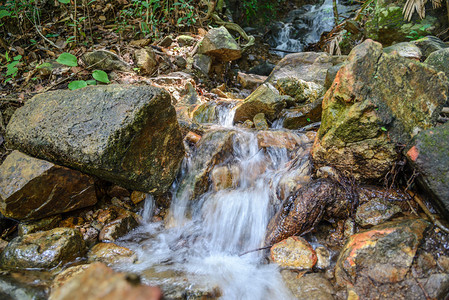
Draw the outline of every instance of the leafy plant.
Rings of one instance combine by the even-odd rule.
[[[22,59],[22,55],[18,55],[14,57],[11,59],[8,54],[8,52],[6,52],[5,55],[5,57],[8,63],[6,66],[7,70],[6,74],[6,78],[5,83],[9,81],[14,78],[18,74],[18,70],[17,66],[20,62],[21,57]]]
[[[68,84],[68,89],[73,90],[79,89],[90,85],[96,85],[97,81],[103,83],[110,83],[107,73],[101,70],[94,70],[92,73],[92,77],[96,80],[77,80],[73,81]],[[78,66],[77,60],[76,56],[69,53],[64,52],[58,57],[56,61],[61,64],[72,67]],[[43,64],[39,67],[41,67],[45,64]]]

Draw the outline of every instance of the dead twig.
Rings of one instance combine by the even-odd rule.
[[[440,221],[436,219],[434,215],[432,214],[424,203],[417,194],[412,193],[414,192],[408,191],[407,191],[410,195],[418,204],[430,220],[432,223],[446,233],[449,234],[449,229],[443,225]]]

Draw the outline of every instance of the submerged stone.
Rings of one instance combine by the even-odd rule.
[[[1,255],[0,261],[2,266],[9,269],[51,268],[58,266],[60,264],[71,262],[84,255],[86,248],[82,237],[78,230],[66,228],[57,228],[49,231],[39,232],[14,238],[8,245]]]
[[[377,225],[393,217],[393,216],[401,211],[400,207],[391,203],[388,201],[378,198],[380,199],[373,199],[366,203],[359,206],[356,211],[355,220],[359,225],[363,227],[371,225]]]
[[[0,167],[0,210],[3,215],[7,217],[22,220],[34,220],[61,213],[66,212],[93,205],[97,202],[94,182],[93,178],[78,171],[56,165],[50,162],[34,158],[17,151],[13,151],[5,160]]]
[[[170,95],[162,89],[151,86],[109,85],[105,86],[92,86],[74,91],[60,90],[37,95],[16,111],[7,128],[7,138],[12,145],[31,155],[91,174],[133,190],[161,194],[167,191],[176,175],[184,154],[184,148],[175,110],[171,104]]]

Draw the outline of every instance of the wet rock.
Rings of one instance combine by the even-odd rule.
[[[295,236],[293,236],[273,245],[270,250],[271,258],[273,262],[278,264],[281,268],[290,269],[302,270],[309,269],[313,268],[317,261],[317,257],[315,252],[309,243],[305,239]]]
[[[61,90],[37,95],[16,111],[7,128],[7,137],[14,146],[34,156],[61,164],[121,185],[126,188],[159,194],[167,191],[176,175],[184,155],[184,149],[175,110],[171,104],[170,95],[162,89],[150,86],[109,85],[107,86],[92,86],[74,91]]]
[[[226,110],[230,110],[232,107],[236,106],[239,101],[229,100],[219,100],[217,101],[210,101],[200,105],[193,111],[192,116],[192,120],[197,123],[202,124],[218,123],[221,118],[225,117]]]
[[[191,36],[187,35],[181,35],[176,38],[178,39],[176,39],[179,45],[179,46],[183,47],[184,46],[192,46],[195,42],[195,38]]]
[[[23,222],[19,223],[18,228],[18,234],[21,235],[25,235],[33,233],[40,231],[50,230],[55,228],[58,227],[60,220],[61,222],[61,216],[59,215],[55,215],[57,216],[53,216],[35,221],[27,222]]]
[[[290,131],[277,130],[275,131],[264,130],[257,133],[257,139],[259,148],[272,148],[285,149],[291,151],[295,150],[299,146],[303,144],[308,142],[308,139],[304,136],[300,136]]]
[[[284,77],[286,78],[281,78],[277,81],[276,86],[281,95],[288,95],[294,99],[293,105],[302,103],[306,102],[310,103],[313,102],[319,98],[324,94],[324,86],[320,85],[313,82],[307,82],[303,80],[292,77]]]
[[[184,139],[189,142],[193,144],[197,144],[200,140],[201,139],[201,135],[195,133],[191,131],[189,131],[186,135]]]
[[[196,54],[193,58],[193,67],[198,70],[202,72],[203,74],[208,75],[211,70],[212,62],[211,56],[210,58],[209,56],[202,54]]]
[[[377,180],[384,177],[398,157],[395,148],[395,143],[407,144],[418,132],[434,126],[447,94],[448,85],[444,76],[423,64],[394,55],[382,54],[382,46],[378,43],[368,40],[352,50],[345,65],[339,71],[333,84],[324,97],[322,121],[312,153],[315,164],[319,167],[325,165],[333,165],[340,171],[361,180]]]
[[[105,71],[111,71],[115,70],[124,71],[132,71],[132,67],[127,63],[122,60],[119,56],[112,52],[104,50],[99,50],[92,52],[88,52],[82,55],[82,59],[84,63],[88,66],[95,64],[95,69],[99,69]]]
[[[139,50],[135,50],[134,54],[135,62],[137,66],[140,70],[140,73],[143,75],[147,74],[151,75],[152,74],[157,70],[158,66],[155,53],[152,49],[137,49]]]
[[[281,117],[284,121],[283,122],[283,127],[287,129],[291,129],[293,130],[301,128],[315,122],[319,122],[321,120],[322,108],[322,98],[320,98],[311,103],[307,103],[307,104],[288,109],[284,109],[281,113],[280,119]]]
[[[123,236],[133,229],[137,227],[139,223],[138,222],[136,216],[131,212],[121,209],[118,217],[112,221],[106,224],[101,230],[99,236],[99,240],[105,242],[111,242]]]
[[[442,255],[444,256],[440,256],[437,261],[437,265],[441,268],[443,272],[448,273],[449,273],[449,257]]]
[[[449,155],[449,123],[444,124],[422,132],[416,137],[412,147],[408,150],[407,155],[408,160],[415,169],[419,173],[418,182],[427,190],[441,212],[447,217],[449,217]]]
[[[131,201],[136,205],[141,202],[145,200],[147,195],[146,193],[141,192],[137,191],[133,191],[131,194]]]
[[[43,300],[48,299],[44,288],[40,287],[32,286],[28,284],[22,283],[9,276],[4,276],[0,275],[0,298],[3,300]]]
[[[333,217],[337,217],[347,210],[348,201],[343,187],[328,180],[315,180],[302,187],[284,201],[275,216],[271,219],[267,228],[267,232],[265,240],[265,245],[271,245],[289,237],[295,235],[299,235],[312,229],[314,225],[318,223],[325,214]]]
[[[397,52],[398,55],[405,58],[414,59],[419,61],[421,59],[422,55],[420,48],[413,43],[411,42],[401,42],[388,47],[384,47],[383,51],[388,54],[392,54],[393,52]]]
[[[449,45],[448,45],[438,38],[434,36],[427,36],[420,39],[411,42],[413,43],[420,48],[424,58],[428,58],[430,54],[436,51],[449,47]]]
[[[187,60],[182,56],[176,56],[174,62],[174,63],[177,67],[181,69],[185,69],[187,66]]]
[[[151,287],[137,283],[124,273],[118,273],[101,263],[93,263],[87,268],[74,276],[63,285],[55,288],[51,293],[49,300],[92,299],[99,299],[120,300],[124,299],[133,300],[143,299],[152,300],[156,300],[161,299],[162,295],[160,289],[156,287]]]
[[[412,263],[419,244],[423,237],[424,231],[430,224],[422,219],[403,219],[382,224],[354,235],[350,238],[342,250],[338,259],[335,272],[337,284],[341,286],[346,286],[356,284],[367,277],[375,283],[392,283],[402,281],[408,272]]]
[[[52,268],[58,265],[73,261],[78,258],[83,256],[86,249],[82,236],[77,230],[66,228],[57,228],[49,231],[39,232],[14,238],[8,245],[1,255],[0,261],[3,267],[11,269],[46,268]]]
[[[269,126],[265,118],[265,117],[264,113],[258,113],[260,114],[256,114],[253,119],[254,127],[255,125],[256,130],[266,130],[270,127]]]
[[[5,249],[8,244],[8,242],[2,239],[0,239],[0,253],[3,252],[4,248]]]
[[[327,269],[330,265],[331,256],[329,251],[327,248],[323,247],[319,246],[321,247],[317,247],[315,250],[317,257],[317,262],[315,266],[317,269],[321,269],[322,270]]]
[[[335,65],[344,61],[346,57],[342,56],[331,56],[326,53],[308,52],[302,52],[300,53],[290,54],[284,57],[276,66],[271,73],[267,80],[268,83],[275,84],[280,78],[296,78],[308,82],[313,82],[322,86],[324,86],[327,70],[334,65]]]
[[[277,117],[280,112],[286,105],[286,96],[281,96],[274,86],[270,84],[264,84],[260,86],[251,94],[240,104],[236,108],[234,119],[234,123],[244,122],[246,120],[252,120],[256,114],[260,113],[264,113],[268,121],[273,121]]]
[[[431,53],[425,61],[424,63],[431,66],[436,70],[445,73],[446,77],[449,78],[449,48],[445,48]]]
[[[182,193],[187,193],[192,200],[207,191],[210,181],[210,173],[215,166],[225,161],[232,149],[235,132],[231,130],[217,130],[207,132],[197,144],[196,154],[192,160],[192,166],[189,173],[181,182],[181,187],[178,191],[178,196],[180,197]]]
[[[239,46],[235,40],[225,27],[222,26],[218,28],[214,28],[210,29],[206,35],[200,43],[198,50],[198,54],[204,54],[208,56],[212,57],[220,61],[230,61],[235,60],[241,57],[241,50]]]
[[[240,169],[236,166],[224,166],[220,167],[215,167],[211,173],[211,177],[212,185],[215,191],[217,191],[233,187],[236,187],[240,172]]]
[[[130,264],[134,263],[137,258],[134,252],[127,248],[119,246],[113,243],[99,243],[90,250],[88,254],[88,261],[91,262],[97,261],[102,262],[108,265],[121,264]]]
[[[252,74],[248,74],[240,72],[238,72],[237,79],[237,81],[241,84],[242,88],[247,89],[253,91],[259,86],[264,83],[264,81],[268,78],[265,76],[258,75]]]
[[[121,199],[126,197],[130,197],[130,193],[127,189],[117,185],[113,185],[108,188],[106,194],[112,198],[119,198]]]
[[[366,203],[359,206],[356,213],[355,220],[359,225],[363,227],[373,225],[377,225],[384,222],[388,220],[401,211],[400,207],[389,202],[385,200],[378,198],[380,199],[374,199]]]
[[[295,299],[303,299],[326,300],[333,300],[336,293],[331,283],[320,274],[316,273],[306,274],[302,276],[298,276],[298,274],[287,270],[281,272],[282,276],[286,285],[292,293]]]
[[[327,71],[324,84],[324,89],[327,91],[331,86],[337,74],[340,69],[344,64],[344,62],[337,64],[329,68]]]
[[[293,164],[288,167],[288,171],[283,174],[279,180],[277,190],[277,195],[279,199],[284,200],[291,195],[306,185],[311,181],[312,167],[309,160],[308,155],[300,151],[295,159]]]
[[[3,215],[7,217],[22,220],[33,220],[93,205],[97,202],[93,178],[78,171],[59,166],[49,162],[31,157],[18,151],[13,151],[5,160],[0,167],[0,210]]]
[[[276,66],[268,61],[265,61],[249,69],[248,73],[262,76],[269,76],[275,67]]]

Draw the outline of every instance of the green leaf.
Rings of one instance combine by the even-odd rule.
[[[52,66],[49,62],[45,62],[41,64],[36,67],[37,69],[44,68],[50,68],[51,70]]]
[[[56,61],[61,64],[63,64],[72,67],[78,66],[77,60],[76,56],[73,55],[69,53],[64,52],[58,57]]]
[[[70,83],[69,83],[68,87],[70,90],[74,90],[82,88],[87,86],[88,85],[86,81],[82,80],[77,80],[79,81],[73,81]]]
[[[13,56],[13,60],[18,61],[22,58],[22,55],[18,55],[14,57]]]
[[[12,13],[6,10],[0,10],[0,19],[4,17],[9,17],[11,14]]]
[[[85,82],[89,85],[97,85],[97,84],[96,80],[88,80]]]
[[[311,119],[309,118],[305,119],[309,122],[311,122]]]
[[[58,0],[59,2],[65,4],[69,4],[70,2],[70,0]]]
[[[94,70],[92,74],[93,78],[101,82],[106,83],[110,83],[107,73],[101,70]]]
[[[13,75],[11,76],[15,77],[16,73],[17,75],[18,69],[19,68],[13,67],[9,67],[8,65],[6,75],[7,76]]]
[[[388,130],[384,127],[381,127],[381,130],[386,132]]]

